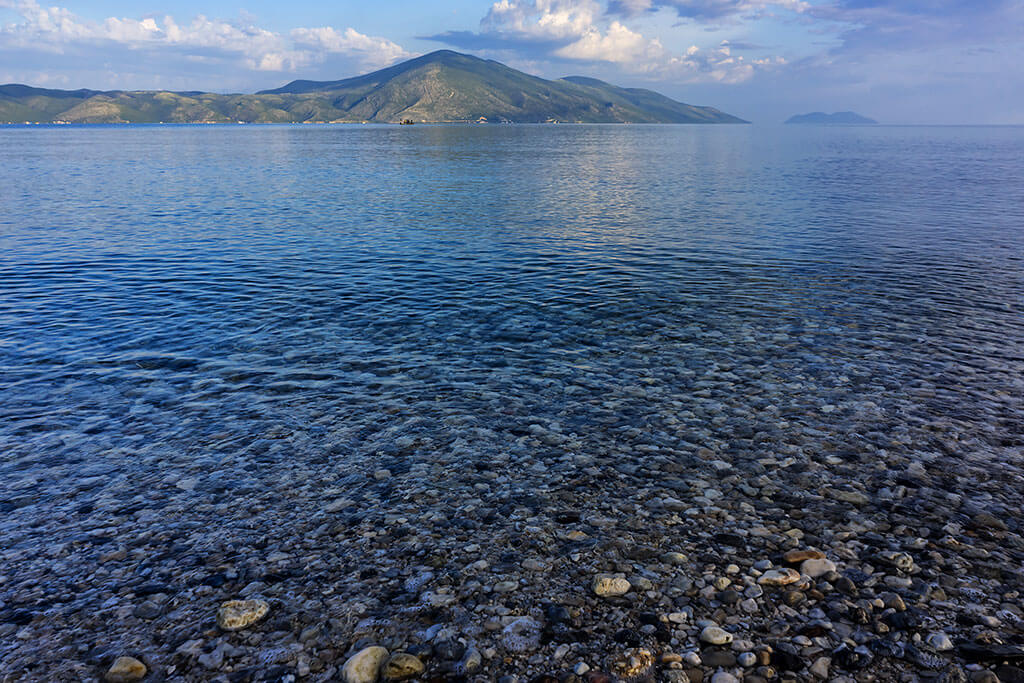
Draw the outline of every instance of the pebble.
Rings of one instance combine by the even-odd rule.
[[[784,586],[792,584],[800,580],[800,573],[790,568],[784,568],[782,569],[772,569],[767,571],[757,579],[758,584],[765,586]]]
[[[592,589],[595,594],[600,597],[614,597],[623,595],[629,591],[631,587],[630,582],[624,578],[614,576],[606,574],[600,574],[595,577],[592,584]]]
[[[380,676],[381,669],[389,655],[388,650],[379,646],[371,646],[363,649],[351,656],[344,664],[341,671],[341,675],[343,683],[376,683]]]
[[[739,680],[732,673],[721,671],[714,674],[711,679],[711,683],[739,683]]]
[[[704,628],[700,634],[700,641],[714,645],[725,645],[731,643],[734,637],[732,634],[717,626],[711,625]]]
[[[933,632],[928,635],[926,639],[927,645],[932,649],[938,652],[944,652],[954,649],[954,645],[948,635],[942,632]]]
[[[106,672],[103,679],[108,683],[129,683],[144,679],[148,671],[146,665],[138,659],[128,656],[122,656],[117,658]]]
[[[825,559],[825,554],[819,550],[811,549],[795,549],[787,551],[783,556],[784,563],[790,564],[799,565],[808,560],[818,560]]]
[[[829,672],[831,664],[831,659],[828,657],[818,657],[813,663],[810,668],[810,672],[816,677],[823,680],[829,678]]]
[[[382,672],[382,676],[385,681],[402,681],[417,677],[425,671],[425,666],[420,658],[408,653],[402,652],[398,652],[389,657],[383,667]]]
[[[814,579],[819,578],[827,573],[836,571],[836,564],[827,559],[806,559],[800,566],[800,573]]]
[[[244,629],[259,622],[269,613],[270,607],[267,602],[257,599],[250,599],[246,600],[232,600],[223,603],[217,611],[217,623],[220,628],[229,631],[236,631]]]

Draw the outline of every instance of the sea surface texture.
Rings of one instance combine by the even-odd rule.
[[[351,653],[367,644],[421,653],[433,675],[531,676],[587,666],[626,678],[669,671],[639,655],[691,652],[742,675],[742,648],[710,650],[696,622],[711,618],[778,670],[824,664],[833,676],[869,667],[949,668],[973,661],[961,651],[903,645],[943,628],[959,644],[987,627],[1008,644],[1021,634],[1024,474],[1024,128],[684,126],[241,126],[9,127],[0,129],[0,666],[2,680],[94,680],[121,654],[137,657],[158,677],[331,680]],[[758,580],[786,550],[821,548],[835,568],[782,589]],[[242,596],[265,600],[270,615],[241,632],[218,631],[213,619],[221,602]],[[881,629],[883,607],[859,622],[852,606],[886,592],[899,593],[909,618]],[[595,575],[619,573],[631,586],[622,597],[595,594]]]

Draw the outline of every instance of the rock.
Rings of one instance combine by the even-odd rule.
[[[344,664],[341,671],[341,676],[344,683],[374,683],[378,681],[382,666],[387,659],[389,653],[385,648],[378,646],[372,646],[363,649],[350,657]]]
[[[704,665],[709,667],[716,668],[720,667],[725,668],[730,668],[735,666],[737,662],[736,656],[733,652],[726,650],[714,649],[710,648],[702,653],[702,660]]]
[[[474,647],[467,648],[467,650],[459,665],[461,672],[468,674],[473,673],[479,670],[482,664],[482,657],[479,651]]]
[[[733,674],[726,672],[722,671],[714,674],[711,678],[711,683],[739,683],[739,681]]]
[[[956,648],[959,655],[969,662],[994,662],[1005,661],[1016,664],[1024,662],[1024,648],[1012,645],[972,643],[962,643]]]
[[[610,665],[610,672],[619,679],[630,680],[645,676],[654,670],[655,657],[649,650],[641,648],[627,650],[613,660]]]
[[[800,580],[800,573],[795,570],[787,568],[781,569],[772,569],[767,571],[757,579],[758,584],[769,586],[783,586],[792,584]]]
[[[720,627],[711,625],[704,628],[700,635],[700,641],[714,645],[725,645],[733,642],[733,635]]]
[[[251,599],[249,600],[235,600],[224,602],[218,610],[217,615],[217,623],[220,628],[229,631],[237,631],[248,627],[262,620],[269,612],[270,608],[268,603],[262,600]]]
[[[382,676],[385,681],[402,681],[416,677],[424,672],[425,666],[419,658],[413,655],[403,652],[399,652],[388,658],[382,670]]]
[[[794,549],[786,552],[783,556],[783,560],[786,564],[799,565],[808,560],[816,560],[825,559],[825,554],[819,550],[805,549]]]
[[[128,656],[121,656],[116,659],[104,675],[104,680],[108,683],[129,683],[142,680],[146,675],[148,671],[146,665],[136,658]]]
[[[515,591],[519,588],[519,583],[513,580],[497,582],[493,587],[493,591],[496,593],[507,593]]]
[[[810,672],[816,677],[823,680],[828,679],[829,675],[829,671],[831,664],[831,659],[827,657],[818,657],[813,663],[810,668]]]
[[[592,586],[593,592],[600,597],[613,597],[623,595],[629,591],[631,587],[630,582],[624,578],[614,576],[606,574],[600,574],[595,577]]]
[[[530,617],[520,617],[507,624],[504,628],[502,634],[502,643],[509,650],[515,652],[529,652],[539,647],[541,640],[542,624]]]
[[[817,558],[805,560],[800,567],[800,572],[814,579],[816,579],[828,573],[836,570],[836,565],[828,559],[820,559]]]
[[[970,679],[971,683],[1001,683],[999,677],[994,673],[986,669],[983,669],[978,671],[973,671],[970,675]]]
[[[994,672],[998,676],[1000,683],[1024,683],[1024,669],[1010,665],[999,666]]]
[[[870,499],[865,494],[858,492],[830,488],[826,490],[830,496],[839,501],[849,503],[858,506],[863,506],[869,503]]]
[[[973,516],[970,522],[970,526],[976,529],[988,529],[1000,531],[1006,531],[1008,528],[1004,521],[989,513],[982,512]]]
[[[938,652],[942,652],[951,650],[955,647],[947,634],[940,632],[936,632],[928,635],[926,639],[926,644],[932,649]]]
[[[739,665],[748,668],[755,666],[757,663],[757,656],[752,652],[742,652],[737,657],[737,661]]]
[[[163,611],[163,608],[155,602],[150,600],[146,600],[134,608],[133,615],[141,619],[150,620],[154,619],[161,615]]]

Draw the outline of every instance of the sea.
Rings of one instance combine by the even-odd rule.
[[[915,608],[885,623],[914,629],[921,609],[937,624],[1019,623],[1021,502],[1024,498],[1024,127],[514,125],[104,126],[0,126],[0,659],[8,680],[98,680],[119,655],[132,654],[158,675],[205,681],[219,671],[239,680],[335,680],[342,661],[371,643],[431,655],[433,670],[529,677],[555,669],[604,667],[625,679],[653,672],[651,647],[681,652],[699,646],[693,623],[710,616],[756,645],[786,632],[765,582],[812,581],[798,572],[762,574],[790,548],[819,547],[831,558],[811,561],[818,592],[783,619],[802,621],[844,618],[835,594],[898,589]],[[885,652],[933,669],[946,662],[877,638],[870,649],[802,650],[807,665],[855,670]],[[217,632],[215,615],[228,608],[247,614],[245,632]],[[773,664],[797,670],[804,660],[774,656]]]
[[[757,382],[802,377],[799,395],[780,393],[768,402],[817,428],[838,419],[820,408],[857,397],[923,420],[949,417],[1020,443],[1024,433],[1024,127],[851,127],[612,125],[436,126],[144,126],[0,127],[0,471],[34,462],[87,462],[108,452],[160,454],[265,448],[270,432],[298,435],[282,457],[300,458],[341,438],[350,457],[368,457],[402,435],[451,443],[444,419],[455,412],[487,424],[495,407],[481,393],[504,395],[523,416],[580,432],[603,428],[594,410],[622,389],[637,385],[656,389],[634,419],[684,411],[700,401],[700,376],[713,367],[756,366],[759,379],[736,376],[733,397],[765,396]],[[407,435],[394,424],[393,410],[427,419]]]

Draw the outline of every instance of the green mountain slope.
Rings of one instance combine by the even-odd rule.
[[[295,81],[281,88],[250,95],[223,95],[197,92],[111,91],[54,91],[16,85],[0,86],[0,121],[12,123],[60,121],[74,123],[174,122],[178,123],[275,122],[455,122],[459,121],[524,122],[744,123],[739,119],[712,108],[684,104],[648,90],[620,88],[595,79],[572,77],[551,81],[517,71],[497,62],[442,50],[358,77],[329,82]]]

